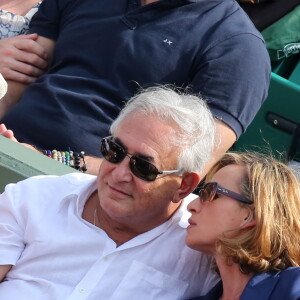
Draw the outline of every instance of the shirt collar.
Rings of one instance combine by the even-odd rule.
[[[97,177],[93,175],[84,174],[80,173],[74,173],[63,176],[68,180],[68,181],[70,185],[74,185],[74,189],[72,189],[68,195],[63,198],[60,205],[61,209],[65,206],[69,206],[70,201],[76,201],[76,206],[74,206],[75,213],[81,215],[82,213],[83,208],[88,197],[96,190],[97,186]]]
[[[97,188],[97,178],[96,176],[79,173],[74,173],[72,177],[68,176],[69,182],[79,186],[75,187],[71,194],[70,194],[63,199],[61,203],[61,207],[68,205],[70,201],[76,201],[75,214],[81,215],[85,204],[87,199]],[[179,225],[181,228],[185,229],[189,225],[188,220],[191,214],[187,210],[187,205],[198,196],[194,194],[191,194],[184,198],[179,208],[168,221],[153,229],[148,232],[140,235],[142,240],[145,239],[144,235],[147,235],[147,238],[150,240],[166,231],[173,224]]]

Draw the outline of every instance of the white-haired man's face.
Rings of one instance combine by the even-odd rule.
[[[164,175],[159,176],[153,181],[147,181],[137,177],[132,171],[129,164],[130,158],[127,155],[123,160],[117,163],[112,163],[104,160],[99,171],[98,182],[98,195],[102,212],[106,214],[111,219],[122,224],[144,226],[150,229],[162,223],[170,217],[174,200],[174,196],[181,183],[181,177],[176,174]],[[148,116],[138,113],[133,113],[123,121],[120,127],[115,134],[113,141],[124,148],[130,154],[144,159],[153,164],[159,171],[176,169],[177,163],[178,150],[171,146],[169,141],[171,136],[174,135],[174,128],[166,124],[159,121],[152,116]]]

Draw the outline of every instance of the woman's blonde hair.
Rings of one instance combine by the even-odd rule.
[[[244,166],[247,172],[247,178],[243,181],[242,188],[242,194],[248,198],[253,200],[255,204],[248,206],[252,211],[256,222],[255,226],[240,230],[240,233],[234,238],[227,238],[226,233],[220,238],[218,248],[221,254],[225,256],[229,262],[234,262],[240,265],[240,269],[246,273],[254,272],[258,273],[267,271],[284,269],[288,267],[300,265],[300,184],[299,179],[296,174],[290,167],[271,156],[253,152],[238,153],[228,152],[213,167],[208,174],[206,180],[209,180],[217,171],[225,166],[234,164]]]

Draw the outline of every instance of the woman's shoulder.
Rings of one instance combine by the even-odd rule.
[[[299,288],[300,286],[300,267],[290,267],[284,270],[279,273],[281,280],[285,280],[291,282],[295,281],[298,282],[299,282]]]
[[[249,282],[244,290],[240,300],[251,300],[255,298],[260,297],[259,299],[286,300],[295,300],[300,299],[300,267],[291,267],[284,270],[265,273],[255,275]]]
[[[296,300],[300,299],[300,267],[291,267],[284,270],[278,272],[278,273],[274,275],[273,280],[274,284],[274,288],[271,294],[269,299],[279,300],[283,299],[288,300]],[[270,287],[273,286],[271,282]]]
[[[300,299],[300,267],[291,267],[284,270],[259,274],[254,276],[249,282],[246,287],[240,299],[245,300],[249,300],[259,296],[262,297],[258,299],[272,299],[276,300],[278,299],[293,300]],[[222,294],[222,283],[221,281],[206,295],[191,299],[192,300],[214,300],[219,299]]]

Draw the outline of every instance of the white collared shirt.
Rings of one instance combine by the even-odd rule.
[[[88,196],[96,189],[96,177],[88,175],[74,173],[59,177],[53,176],[40,176],[31,178],[14,185],[8,185],[0,198],[0,265],[12,264],[13,266],[0,286],[0,299],[61,300],[138,299],[160,299],[164,300],[185,299],[205,293],[216,284],[217,277],[210,270],[210,259],[205,255],[184,246],[185,230],[177,224],[182,216],[182,210],[178,211],[172,218],[160,226],[142,234],[117,247],[104,231],[86,221],[82,217],[83,208]]]

